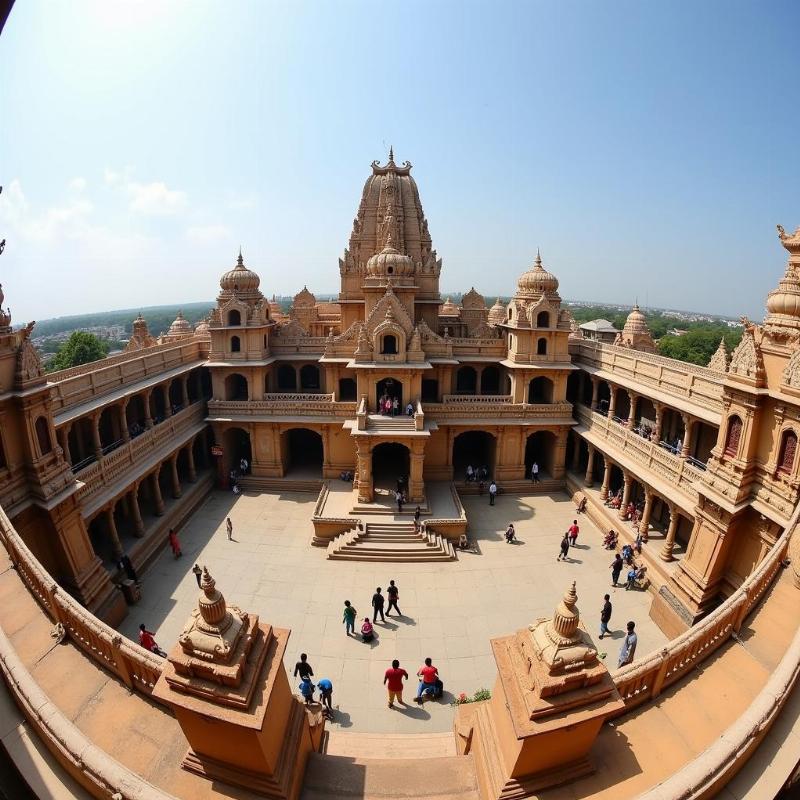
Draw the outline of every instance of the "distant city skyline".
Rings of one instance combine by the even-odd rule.
[[[118,308],[189,302],[215,296],[219,275],[233,264],[241,243],[246,262],[261,275],[264,294],[294,295],[305,285],[318,295],[338,292],[338,268],[372,159],[384,161],[390,144],[398,161],[410,160],[438,255],[443,258],[442,287],[474,285],[488,300],[511,293],[540,247],[545,265],[559,278],[562,297],[592,296],[599,303],[649,306],[761,320],[767,293],[777,285],[787,262],[774,225],[800,226],[796,141],[800,112],[790,99],[800,60],[794,37],[800,9],[795,3],[716,2],[664,4],[409,2],[380,14],[373,5],[233,1],[222,15],[212,2],[117,3],[112,0],[77,0],[69,5],[30,0],[15,4],[0,41],[0,98],[5,124],[0,127],[0,237],[7,240],[0,277],[15,322]],[[400,45],[387,58],[386,37]]]

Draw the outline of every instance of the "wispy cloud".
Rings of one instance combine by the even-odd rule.
[[[159,181],[146,184],[131,182],[126,186],[126,190],[130,197],[129,207],[131,211],[147,215],[162,216],[176,214],[185,208],[187,196],[183,191],[169,189],[165,183]]]
[[[226,225],[218,224],[211,224],[207,225],[198,225],[189,227],[185,233],[186,239],[197,244],[207,244],[227,240],[231,238],[231,231]]]

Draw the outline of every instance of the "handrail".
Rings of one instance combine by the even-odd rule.
[[[441,400],[445,403],[512,403],[512,395],[496,395],[474,394],[445,394]]]
[[[612,673],[612,677],[625,704],[623,713],[655,698],[666,688],[681,678],[738,632],[746,617],[770,586],[786,553],[789,540],[797,528],[800,515],[800,503],[795,508],[790,521],[765,558],[729,598],[702,620],[671,641],[663,648]]]

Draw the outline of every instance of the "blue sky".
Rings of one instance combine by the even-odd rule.
[[[762,318],[765,294],[778,283],[786,262],[774,225],[800,226],[797,87],[800,69],[797,2],[403,2],[115,2],[111,0],[18,0],[0,40],[0,237],[8,240],[0,275],[15,322],[83,311],[212,299],[241,242],[247,263],[261,274],[264,293],[295,294],[304,284],[321,293],[338,291],[338,265],[370,166],[393,143],[397,160],[411,160],[435,245],[444,262],[442,291],[477,288],[488,297],[509,293],[540,247],[545,264],[560,278],[562,297],[682,308]]]

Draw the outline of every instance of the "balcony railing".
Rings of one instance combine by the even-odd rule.
[[[698,493],[693,484],[702,479],[703,470],[661,447],[659,443],[650,441],[616,421],[580,405],[576,405],[577,419],[588,428],[595,437],[599,437],[617,451],[623,453],[632,460],[652,471],[655,475],[664,479],[679,489],[693,508],[698,498]],[[615,454],[611,449],[608,454],[613,459]]]
[[[530,419],[566,419],[572,417],[572,404],[567,402],[532,404],[511,402],[510,396],[460,395],[445,395],[443,403],[423,403],[424,412],[433,420],[444,420],[449,418],[480,417]]]
[[[267,394],[264,400],[238,400],[234,401],[218,400],[209,401],[208,406],[209,416],[292,416],[327,416],[333,418],[351,418],[355,416],[357,404],[353,402],[335,402],[332,394],[293,393],[295,394]]]

